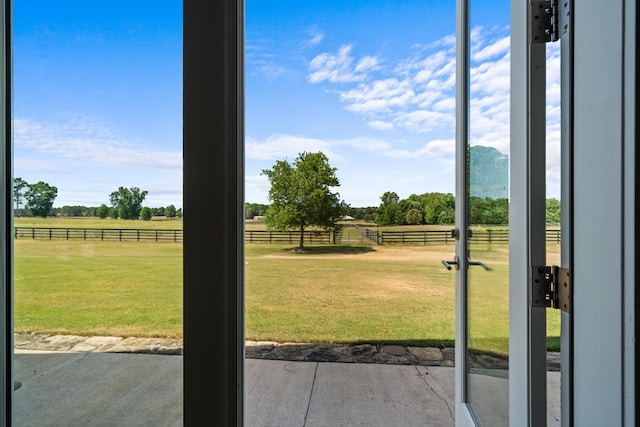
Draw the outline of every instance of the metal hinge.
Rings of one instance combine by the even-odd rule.
[[[571,10],[571,0],[562,0],[540,1],[534,0],[529,2],[529,44],[539,44],[558,41],[569,29]]]
[[[549,307],[556,308],[568,313],[571,313],[571,282],[569,269],[556,266],[531,266],[531,307]]]

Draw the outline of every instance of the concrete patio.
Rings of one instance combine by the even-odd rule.
[[[454,369],[446,367],[316,362],[246,359],[245,426],[330,426],[343,425],[454,426]],[[15,392],[14,417],[16,426],[73,426],[77,425],[182,426],[182,356],[138,354],[50,352],[26,350],[15,350],[15,377],[22,385]],[[550,402],[557,402],[560,372],[548,372]],[[558,425],[559,409],[558,404],[550,406],[549,425]]]

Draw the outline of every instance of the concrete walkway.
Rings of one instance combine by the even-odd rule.
[[[246,359],[245,426],[388,426],[454,426],[454,369],[448,367],[317,362]],[[46,352],[34,350],[15,350],[15,377],[22,385],[15,393],[15,426],[70,426],[85,425],[108,426],[182,426],[182,357],[164,355],[66,352]],[[559,372],[549,372],[551,401],[557,398],[559,390]],[[549,425],[558,425],[559,407],[550,407]]]

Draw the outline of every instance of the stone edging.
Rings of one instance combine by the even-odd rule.
[[[321,362],[362,363],[394,364],[399,365],[454,366],[454,349],[450,348],[424,347],[409,347],[394,345],[351,344],[347,345],[327,344],[307,344],[246,341],[245,351],[246,357],[258,359]]]
[[[406,365],[441,366],[454,367],[454,348],[426,347],[409,347],[394,345],[348,344],[344,345],[332,344],[307,344],[245,341],[245,354],[247,358],[273,360],[355,363],[368,363]],[[148,354],[181,355],[183,348],[183,339],[167,338],[151,338],[95,336],[89,337],[69,335],[14,334],[14,348],[18,350],[85,352],[138,353]],[[473,359],[473,367],[482,367],[504,369],[507,361],[487,355],[476,355]],[[548,352],[547,367],[550,371],[560,370],[560,353]]]

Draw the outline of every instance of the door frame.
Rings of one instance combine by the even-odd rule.
[[[243,294],[244,254],[244,133],[243,70],[244,1],[240,0],[183,0],[184,40],[183,63],[184,83],[183,104],[184,218],[184,279],[183,283],[184,325],[184,416],[185,424],[197,424],[205,420],[214,420],[222,425],[243,425],[244,361],[244,298]],[[0,259],[0,404],[0,427],[12,426],[13,374],[12,232],[11,179],[12,173],[11,104],[11,38],[12,0],[1,0],[0,5],[0,127],[1,131],[0,174],[4,178],[0,190]],[[206,194],[215,194],[220,204],[212,211],[202,208],[202,201]]]
[[[509,233],[509,307],[510,316],[509,337],[509,417],[511,425],[547,425],[546,331],[546,307],[532,307],[530,291],[530,266],[546,265],[546,50],[545,44],[530,44],[529,39],[529,1],[511,0],[511,59],[510,176]]]
[[[455,309],[455,405],[456,425],[467,427],[475,425],[475,421],[467,404],[466,385],[467,359],[466,355],[467,341],[467,257],[459,254],[468,254],[468,241],[465,231],[468,227],[468,217],[466,213],[467,201],[467,185],[468,179],[466,156],[469,137],[469,94],[470,90],[469,49],[469,0],[456,0],[456,7],[456,148],[456,179],[455,221],[457,230],[456,243]]]
[[[10,426],[13,389],[13,365],[12,361],[13,345],[13,246],[12,173],[12,133],[11,129],[12,105],[12,63],[11,59],[12,11],[12,0],[4,0],[0,5],[0,134],[0,178],[1,187],[0,191],[0,246],[0,427]]]
[[[546,58],[544,45],[529,45],[528,40],[528,2],[511,0],[511,119],[509,229],[509,425],[545,425],[547,417],[546,376],[546,308],[531,307],[529,289],[530,265],[546,265],[546,252],[545,117]],[[469,61],[469,0],[457,0],[457,30],[456,131],[456,181],[456,222],[460,236],[456,244],[458,268],[456,275],[456,420],[459,425],[476,425],[466,402],[467,294],[467,243],[465,231],[468,227],[467,207],[467,150],[469,138],[469,88],[470,84]]]

